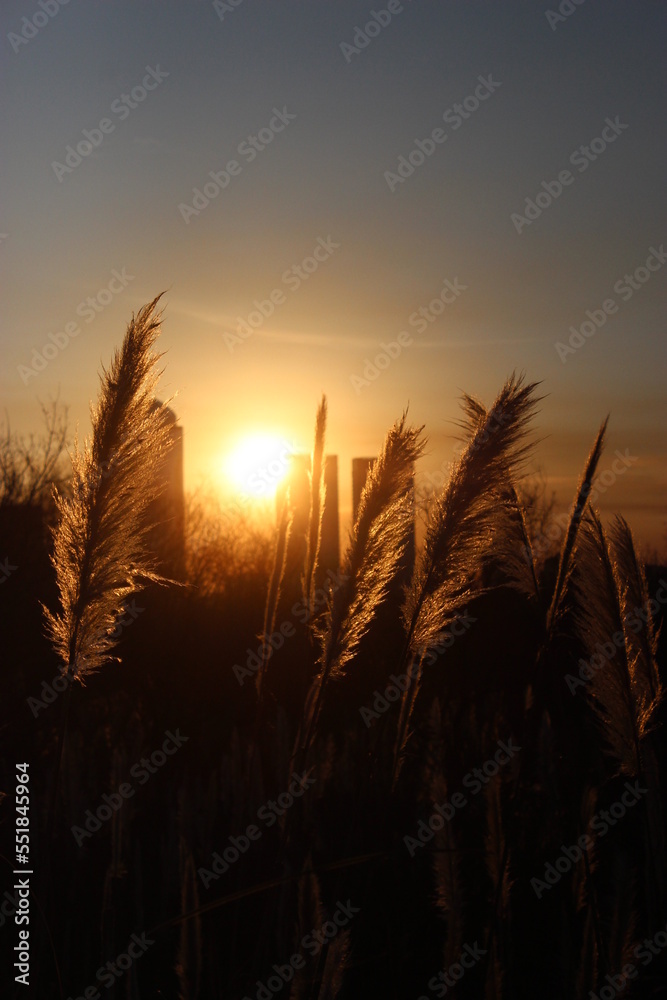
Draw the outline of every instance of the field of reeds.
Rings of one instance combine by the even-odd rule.
[[[534,443],[531,426],[540,400],[539,387],[513,374],[489,404],[464,395],[460,425],[462,446],[448,481],[429,502],[423,542],[414,548],[413,469],[426,444],[425,430],[399,417],[369,473],[350,538],[324,605],[316,599],[327,411],[325,399],[316,413],[308,522],[297,519],[288,494],[276,527],[266,571],[218,590],[167,581],[148,554],[149,515],[160,458],[168,447],[163,408],[154,405],[159,321],[155,301],[138,313],[102,382],[90,440],[75,450],[70,481],[57,495],[50,522],[37,531],[30,517],[1,542],[21,566],[22,584],[2,592],[3,674],[2,853],[6,874],[0,934],[7,955],[14,943],[12,880],[14,763],[30,764],[31,952],[33,995],[49,1000],[62,997],[341,1000],[453,997],[515,1000],[667,996],[667,878],[665,838],[662,612],[665,570],[643,566],[627,522],[618,517],[607,527],[588,500],[604,445],[606,422],[594,433],[558,556],[543,563],[536,556],[520,484]],[[286,641],[274,651],[267,639],[281,629]],[[142,944],[124,961],[134,934]]]

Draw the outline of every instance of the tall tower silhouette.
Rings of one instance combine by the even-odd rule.
[[[316,576],[316,585],[321,587],[327,578],[326,574],[328,570],[336,571],[340,564],[339,504],[338,485],[338,457],[334,455],[325,456],[324,475],[324,480],[326,492],[322,518],[319,560]]]
[[[368,475],[375,461],[375,458],[353,458],[352,463],[352,483],[353,523],[356,522],[361,495]]]

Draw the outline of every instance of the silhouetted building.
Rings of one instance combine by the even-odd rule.
[[[356,523],[359,504],[362,492],[369,472],[375,462],[375,458],[353,458],[352,463],[352,483],[353,523]]]
[[[326,578],[326,571],[330,569],[335,571],[340,566],[339,511],[338,476],[338,456],[325,456],[324,479],[326,491],[322,520],[319,563],[316,578],[316,585],[321,587]]]

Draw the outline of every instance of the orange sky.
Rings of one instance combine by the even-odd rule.
[[[387,429],[408,404],[413,422],[426,425],[431,450],[421,467],[434,471],[450,458],[458,396],[465,389],[489,403],[513,369],[543,382],[537,457],[564,504],[569,502],[600,420],[611,414],[603,472],[617,449],[634,457],[631,467],[600,498],[601,506],[625,513],[643,541],[665,544],[666,439],[663,234],[657,208],[663,197],[663,162],[658,149],[664,110],[662,77],[664,10],[644,0],[632,5],[580,5],[566,23],[551,25],[541,4],[403,5],[399,15],[357,52],[348,48],[365,16],[357,4],[244,3],[221,21],[212,4],[91,3],[62,9],[28,44],[6,48],[2,110],[6,134],[0,247],[5,286],[0,349],[0,396],[15,428],[37,429],[39,401],[58,393],[83,428],[101,362],[108,360],[132,312],[165,288],[163,395],[172,395],[185,432],[185,469],[188,488],[215,474],[222,457],[245,434],[270,431],[308,449],[319,395],[330,399],[328,451],[339,455],[342,513],[350,504],[350,459],[378,452]],[[20,26],[24,5],[8,0],[1,14],[6,38]],[[385,344],[395,356],[375,378],[363,375]]]

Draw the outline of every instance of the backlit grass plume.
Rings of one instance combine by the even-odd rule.
[[[617,517],[608,539],[597,514],[591,510],[584,521],[578,585],[579,596],[577,620],[589,656],[600,655],[599,650],[611,650],[602,665],[591,668],[590,686],[592,702],[613,757],[617,760],[621,772],[630,775],[641,774],[643,767],[642,745],[662,696],[660,677],[655,659],[657,642],[649,610],[649,597],[644,570],[637,556],[631,533],[625,521]],[[637,617],[638,609],[646,614],[646,623]]]
[[[454,466],[448,483],[437,497],[429,516],[426,535],[403,611],[407,637],[400,667],[409,660],[420,663],[426,653],[436,645],[443,631],[479,589],[476,579],[484,557],[494,539],[500,504],[506,501],[506,492],[533,445],[527,438],[528,425],[539,400],[535,395],[536,383],[524,384],[523,376],[511,375],[488,411],[470,396],[463,396],[465,418],[460,424],[470,435],[469,441]],[[404,752],[411,720],[421,685],[419,674],[414,684],[404,693],[398,725],[394,774],[398,774],[399,762]]]
[[[616,516],[609,531],[612,550],[615,556],[620,590],[620,598],[625,639],[630,669],[638,702],[641,707],[641,730],[645,730],[664,695],[657,663],[658,636],[656,632],[644,565],[639,558],[630,527],[622,517]],[[642,621],[637,621],[638,610],[642,615]]]
[[[459,607],[470,595],[470,589],[497,520],[498,503],[529,451],[532,444],[526,441],[527,425],[536,408],[535,384],[524,385],[523,378],[511,376],[488,413],[479,406],[479,419],[471,423],[472,436],[452,472],[449,483],[437,498],[427,529],[426,539],[405,609],[408,638],[413,652],[422,652],[435,642],[444,627],[451,621]],[[464,408],[470,414],[473,401],[465,396]]]
[[[413,524],[412,489],[414,464],[423,450],[422,428],[405,427],[406,414],[389,431],[382,451],[369,473],[360,501],[358,513],[342,568],[343,584],[332,596],[321,635],[321,671],[311,690],[307,711],[306,748],[317,724],[323,693],[328,680],[342,675],[358,651],[362,639],[367,633],[388,593],[405,551]]]
[[[567,610],[567,602],[568,586],[574,569],[581,522],[587,507],[588,499],[604,444],[605,435],[609,418],[607,417],[601,426],[589,456],[577,490],[564,543],[561,551],[558,572],[547,620],[547,631],[550,637],[554,635]]]
[[[618,567],[597,513],[590,509],[582,523],[581,541],[578,555],[577,580],[580,593],[576,617],[587,652],[590,657],[600,649],[609,648],[611,653],[603,663],[602,668],[591,674],[590,685],[593,706],[598,717],[605,740],[622,773],[635,776],[641,772],[639,709],[637,694],[633,682],[624,635],[621,595],[622,584],[618,574]],[[623,639],[619,645],[609,641],[614,634]]]
[[[160,356],[152,351],[159,332],[160,316],[155,311],[159,296],[131,319],[120,351],[116,351],[109,370],[102,369],[98,406],[91,408],[92,438],[86,441],[81,451],[76,443],[72,461],[71,496],[55,495],[58,517],[54,533],[54,549],[52,557],[62,609],[54,614],[44,607],[49,635],[68,678],[81,680],[108,661],[115,641],[112,634],[126,598],[148,581],[161,581],[146,547],[148,507],[159,493],[158,470],[170,443],[165,406],[155,404],[154,390],[160,373],[155,368]]]
[[[378,606],[384,599],[407,545],[413,517],[412,488],[414,465],[423,448],[422,428],[405,427],[405,414],[388,433],[383,449],[370,471],[360,499],[357,518],[343,565],[344,584],[335,595],[322,638],[324,663],[330,667],[333,675],[339,674],[353,657],[372,620]]]
[[[489,541],[487,560],[492,561],[496,571],[500,570],[507,585],[532,598],[539,598],[539,588],[535,558],[526,520],[526,513],[513,482],[508,482],[498,496],[495,520],[492,524],[492,535]],[[457,423],[463,432],[463,443],[475,438],[480,427],[484,427],[489,416],[482,402],[464,392],[461,404],[464,415]],[[494,423],[489,426],[484,434],[484,441],[495,428],[499,429],[505,421],[505,414],[498,414]]]

